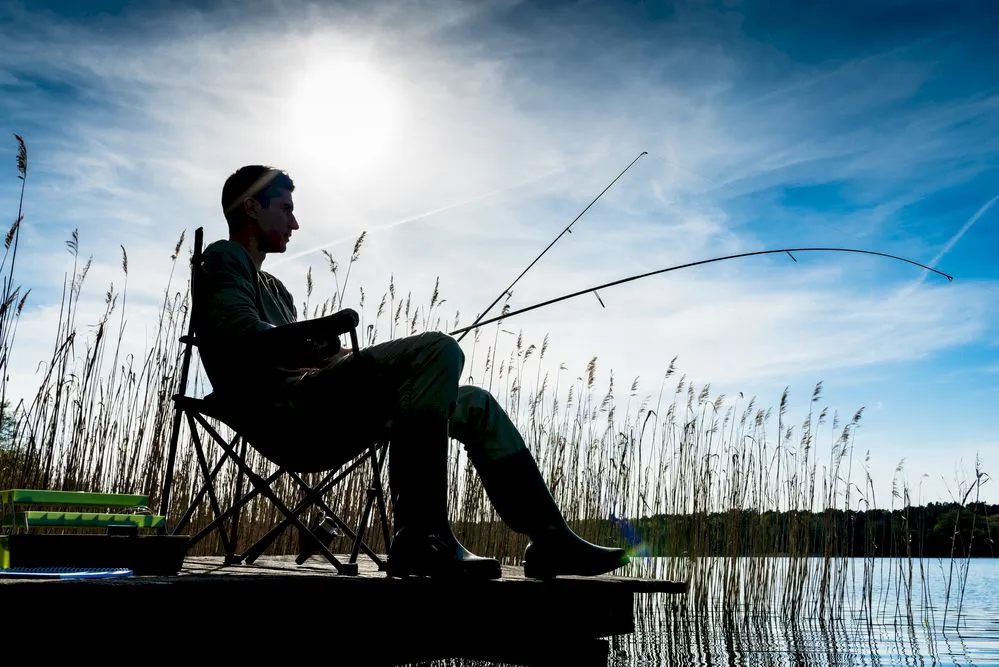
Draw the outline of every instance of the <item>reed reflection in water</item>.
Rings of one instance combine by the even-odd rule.
[[[609,667],[641,667],[657,665],[852,665],[877,667],[950,665],[999,666],[999,559],[889,559],[704,558],[684,563],[681,559],[641,559],[630,566],[647,576],[684,570],[692,584],[687,595],[650,594],[636,598],[636,632],[611,638]],[[835,568],[836,605],[815,600],[816,581],[820,582],[830,566]],[[414,664],[430,667],[494,667],[504,664],[455,658]],[[739,599],[733,599],[722,584],[726,581],[744,591]],[[752,585],[766,573],[766,584]]]
[[[636,633],[612,639],[612,665],[758,664],[763,665],[999,665],[999,561],[992,559],[837,559],[831,563],[838,570],[836,604],[822,605],[815,597],[815,586],[830,563],[821,558],[805,559],[804,564],[785,558],[740,559],[735,565],[720,559],[704,559],[691,569],[692,588],[687,596],[647,595],[636,600]],[[722,575],[740,577],[745,584],[762,570],[776,573],[764,585],[741,587],[743,594],[739,600],[721,594]],[[662,559],[651,559],[644,566],[666,570],[677,566]],[[798,578],[804,572],[804,586]]]

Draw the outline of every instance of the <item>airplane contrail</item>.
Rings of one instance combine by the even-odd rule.
[[[940,251],[927,265],[934,267],[954,246],[963,236],[999,199],[999,195],[996,195],[978,209],[974,215],[970,217],[966,223],[952,236]],[[926,278],[926,274],[923,274],[909,289],[914,289],[923,283]]]
[[[484,193],[462,201],[440,207],[411,216],[370,228],[369,232],[382,231],[400,226],[449,210],[475,203],[506,192],[526,187],[554,175],[591,161],[596,158],[590,158],[555,169],[525,181]],[[341,243],[356,241],[356,235],[345,237],[304,250],[292,255],[285,255],[278,260],[274,260],[270,265],[275,266]]]

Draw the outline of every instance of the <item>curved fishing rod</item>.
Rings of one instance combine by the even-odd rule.
[[[526,307],[452,331],[447,335],[464,334],[470,330],[526,312],[602,289],[652,276],[677,270],[732,259],[769,254],[788,254],[793,261],[798,262],[791,253],[813,251],[846,252],[881,256],[909,263],[945,277],[950,283],[954,280],[953,276],[933,268],[905,258],[882,252],[858,249],[830,247],[807,247],[805,248],[788,248],[748,252],[692,262],[652,271],[599,285],[568,294]]]
[[[510,285],[499,294],[496,298],[477,318],[470,326],[466,328],[456,342],[460,342],[467,332],[482,324],[481,319],[497,304],[504,294],[508,294],[513,287],[565,233],[571,233],[571,228],[602,195],[613,186],[642,156],[647,155],[647,151],[643,151],[604,188],[569,224],[521,273]]]

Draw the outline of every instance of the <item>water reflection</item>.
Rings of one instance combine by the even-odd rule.
[[[628,573],[634,576],[685,579],[690,582],[690,592],[683,596],[656,594],[637,596],[635,633],[611,638],[608,665],[627,667],[662,665],[740,666],[745,665],[852,665],[878,667],[952,665],[982,667],[999,664],[999,559],[970,559],[955,569],[947,559],[842,559],[838,560],[765,558],[736,560],[719,558],[684,562],[680,559],[640,559]],[[421,663],[430,667],[466,667],[502,664],[456,659]]]
[[[839,575],[825,580],[837,586],[822,588],[823,574],[829,565],[813,558],[804,569],[790,559],[765,559],[768,563],[718,563],[701,565],[696,574],[704,591],[685,596],[646,595],[637,602],[635,634],[613,638],[614,658],[609,664],[625,666],[676,664],[719,665],[952,665],[999,665],[999,560],[977,558],[967,563],[966,578],[953,579],[947,561],[910,562],[904,559],[854,560],[838,563]],[[817,597],[823,590],[830,598],[824,605]],[[677,564],[646,564],[664,570]]]

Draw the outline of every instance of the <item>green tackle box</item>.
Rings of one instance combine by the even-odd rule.
[[[187,535],[165,535],[166,519],[149,511],[147,496],[141,495],[24,489],[0,490],[0,569],[27,567],[88,567],[129,568],[137,575],[147,574],[164,575],[177,573],[182,567],[189,540]]]

